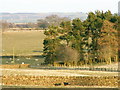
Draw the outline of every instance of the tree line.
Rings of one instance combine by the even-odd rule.
[[[79,18],[68,21],[61,22],[59,26],[53,24],[52,26],[49,26],[48,31],[47,29],[44,33],[46,36],[43,43],[44,45],[44,54],[43,54],[45,57],[45,64],[53,64],[59,62],[57,63],[62,63],[66,66],[70,66],[70,65],[74,66],[79,65],[91,65],[97,63],[103,63],[110,64],[113,62],[118,62],[118,40],[119,24],[120,16],[119,16],[116,14],[112,14],[109,10],[105,12],[101,11],[89,12],[87,19],[83,21],[82,22]]]

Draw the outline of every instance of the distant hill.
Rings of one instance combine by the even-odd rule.
[[[45,18],[47,16],[53,15],[57,15],[61,17],[68,17],[69,19],[80,18],[81,20],[85,20],[87,16],[87,14],[85,13],[80,12],[72,13],[58,13],[54,12],[56,13],[0,13],[0,21],[2,19],[3,20],[7,20],[9,22],[18,23],[22,23],[35,22],[39,19]]]

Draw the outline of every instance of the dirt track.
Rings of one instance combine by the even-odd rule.
[[[46,70],[32,69],[0,69],[0,70],[2,73],[2,75],[25,75],[40,76],[118,76],[118,73],[116,72],[109,72],[97,71],[93,71],[79,70]]]

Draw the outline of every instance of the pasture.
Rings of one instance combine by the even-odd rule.
[[[4,32],[2,35],[2,51],[3,49],[2,54],[2,56],[10,56],[14,54],[16,56],[21,56],[36,55],[41,55],[42,53],[43,47],[43,43],[44,37],[45,39],[44,32],[42,31],[23,31],[18,32]]]
[[[2,64],[6,64],[10,65],[15,64],[20,64],[24,63],[25,64],[29,64],[33,66],[40,66],[42,62],[43,63],[44,62],[44,58],[41,56],[31,56],[33,57],[27,56],[19,56],[21,57],[17,56],[14,58],[14,64],[13,62],[12,64],[13,60],[12,56],[8,56],[10,57],[2,57]]]

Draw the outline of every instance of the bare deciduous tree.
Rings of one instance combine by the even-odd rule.
[[[57,62],[58,61],[62,61],[66,63],[68,65],[76,65],[79,60],[79,54],[77,50],[71,48],[71,47],[64,45],[61,46],[60,45],[56,51]]]

